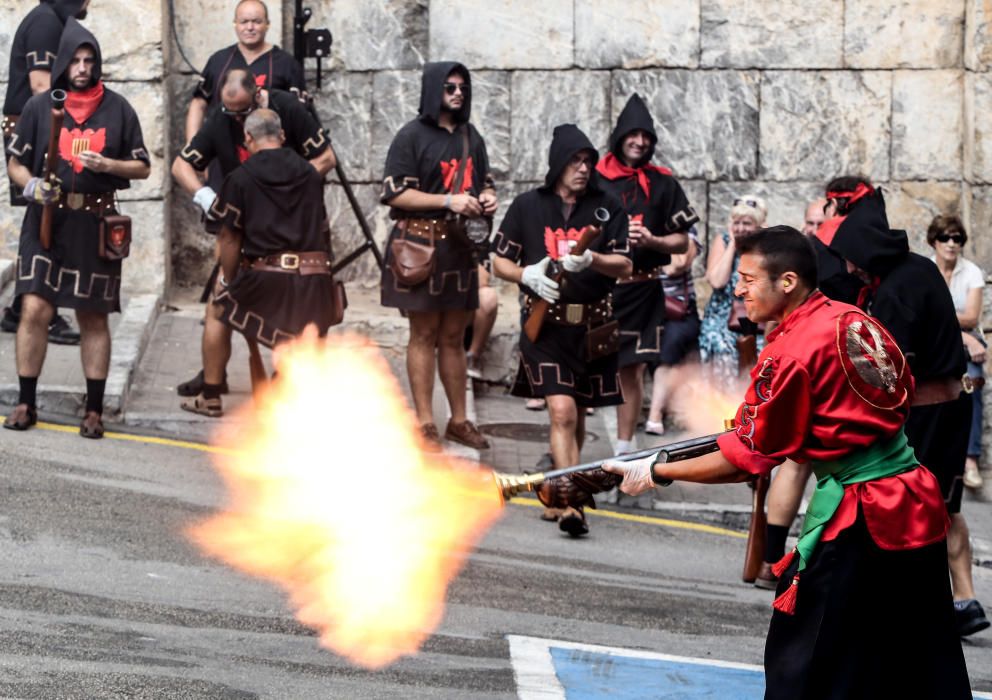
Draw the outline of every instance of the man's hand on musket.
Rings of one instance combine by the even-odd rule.
[[[61,196],[60,179],[53,177],[47,180],[41,177],[32,177],[23,188],[23,197],[28,200],[44,205],[52,204]]]
[[[622,492],[632,496],[636,496],[652,490],[659,485],[653,478],[653,466],[658,456],[654,454],[640,459],[626,461],[608,460],[601,466],[605,471],[622,476],[623,480],[619,487]]]
[[[482,208],[483,215],[488,216],[492,216],[496,211],[498,207],[498,201],[494,192],[490,190],[485,190],[480,195],[478,200]]]
[[[112,161],[101,154],[96,152],[87,150],[81,152],[78,156],[79,160],[85,168],[97,173],[102,173],[109,172],[112,167]]]

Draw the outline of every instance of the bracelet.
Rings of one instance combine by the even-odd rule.
[[[445,209],[449,209],[452,201],[452,193],[447,193],[444,202],[444,207]]]
[[[657,462],[656,462],[650,466],[650,473],[652,481],[658,486],[665,487],[670,486],[673,482],[673,480],[658,476],[657,472],[655,471],[654,467]]]

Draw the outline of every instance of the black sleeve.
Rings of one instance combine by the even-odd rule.
[[[54,16],[42,15],[38,21],[34,22],[25,36],[26,50],[25,55],[27,72],[40,70],[51,72],[56,58],[63,27]]]
[[[139,119],[131,104],[124,102],[124,123],[122,147],[122,156],[126,159],[143,161],[147,166],[151,164],[150,157],[143,140],[143,135]]]
[[[212,117],[208,117],[191,141],[180,152],[179,157],[198,171],[203,172],[216,157],[215,140],[212,135],[214,129],[215,121]]]
[[[26,105],[16,125],[15,130],[6,149],[8,156],[16,156],[20,164],[31,170],[33,175],[41,175],[34,172],[34,164],[35,156],[34,149],[37,142],[37,136],[42,124],[39,117],[41,113],[38,108],[39,100],[32,98]]]
[[[215,89],[220,78],[218,74],[221,69],[220,61],[223,60],[223,55],[219,52],[212,55],[208,61],[202,72],[200,81],[194,90],[193,97],[204,99],[209,103],[212,99]]]
[[[917,315],[912,306],[906,303],[896,289],[889,289],[881,288],[877,293],[870,306],[870,314],[877,319],[890,333],[908,360],[914,360],[918,349],[915,345],[912,329],[917,323]]]
[[[510,205],[490,245],[490,251],[496,255],[510,260],[519,264],[523,256],[523,250],[524,232],[521,211],[522,207],[519,196]]]
[[[288,140],[299,154],[307,160],[311,160],[326,151],[330,145],[330,141],[325,131],[309,113],[304,104],[289,93],[282,109],[283,128]]]
[[[610,218],[603,227],[605,235],[601,239],[600,252],[611,254],[620,254],[626,257],[631,257],[631,250],[628,243],[629,217],[620,203],[611,196],[603,206],[610,212]]]
[[[384,174],[383,190],[380,199],[381,203],[386,204],[402,192],[408,189],[420,189],[420,183],[418,175],[418,162],[413,134],[404,127],[396,136],[390,146],[387,156]]]
[[[473,150],[473,170],[475,174],[474,181],[476,193],[478,194],[487,189],[495,190],[495,182],[491,172],[486,145],[480,134],[475,131],[475,135],[478,140],[476,147]]]
[[[690,204],[680,184],[675,179],[671,177],[672,194],[669,211],[665,218],[666,231],[662,233],[687,232],[692,225],[699,221],[699,217]]]
[[[244,226],[243,215],[245,207],[245,195],[241,180],[242,171],[240,167],[231,173],[225,180],[220,192],[211,208],[211,215],[224,226],[234,232],[243,234]]]

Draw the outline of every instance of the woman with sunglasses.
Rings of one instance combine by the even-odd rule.
[[[950,289],[968,358],[968,374],[975,389],[972,394],[973,410],[963,484],[972,489],[980,489],[983,482],[978,466],[981,450],[982,414],[982,391],[985,381],[983,371],[987,345],[981,327],[983,292],[985,285],[984,274],[977,265],[963,257],[962,250],[968,238],[960,217],[937,215],[927,229],[927,242],[936,251],[932,257]]]
[[[737,270],[739,259],[736,247],[737,242],[753,234],[763,227],[767,216],[767,207],[763,199],[754,195],[745,195],[734,200],[730,215],[729,231],[723,233],[712,242],[707,258],[706,280],[714,290],[705,309],[699,336],[700,359],[705,364],[709,364],[715,377],[724,380],[735,380],[739,375],[739,353],[737,341],[741,334],[731,329],[730,319],[733,309],[733,292],[738,280]]]

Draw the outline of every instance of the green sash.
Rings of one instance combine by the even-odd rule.
[[[889,477],[910,471],[919,465],[913,450],[909,445],[904,431],[900,428],[889,440],[880,441],[865,449],[854,452],[838,460],[813,463],[813,471],[817,478],[816,488],[807,509],[803,526],[796,549],[800,557],[799,571],[804,570],[821,537],[826,526],[833,517],[843,498],[844,486]]]

